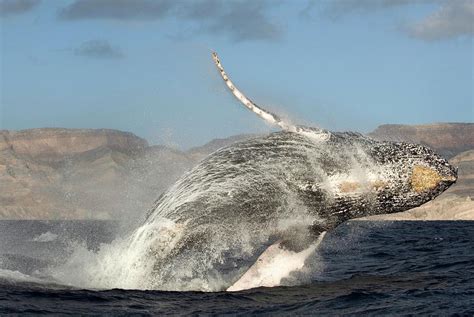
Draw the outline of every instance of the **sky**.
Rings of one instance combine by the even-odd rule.
[[[29,0],[0,0],[0,129],[15,130],[46,127],[85,128],[107,128],[129,131],[148,140],[150,144],[163,144],[185,149],[211,140],[242,133],[263,133],[274,130],[239,104],[227,90],[211,60],[211,51],[217,51],[224,67],[234,83],[256,103],[295,123],[340,131],[348,130],[368,132],[385,123],[420,124],[439,122],[474,122],[474,57],[473,46],[474,24],[474,0],[334,0],[330,1],[238,0],[77,0],[63,1]]]

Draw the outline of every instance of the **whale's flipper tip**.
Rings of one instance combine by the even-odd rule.
[[[330,137],[330,133],[321,129],[317,129],[321,131],[320,133],[315,133],[313,129],[303,129],[285,121],[275,114],[271,112],[264,109],[252,101],[243,94],[234,84],[230,79],[225,71],[217,54],[215,51],[212,51],[211,55],[216,66],[220,74],[226,85],[235,97],[247,108],[256,114],[266,122],[277,126],[286,131],[297,133],[307,136],[315,140],[326,140]]]

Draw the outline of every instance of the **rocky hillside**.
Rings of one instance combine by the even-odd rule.
[[[184,172],[194,166],[198,161],[219,148],[256,135],[242,135],[224,139],[216,139],[204,145],[184,152],[163,146],[149,146],[146,141],[130,133],[113,130],[57,129],[34,129],[21,131],[0,131],[0,219],[108,219],[127,218],[132,221],[140,221],[155,199]],[[459,181],[448,192],[435,201],[439,202],[446,198],[450,199],[447,205],[438,205],[437,209],[456,204],[467,204],[467,196],[474,197],[474,165],[473,124],[436,124],[424,126],[383,125],[370,134],[375,138],[401,141],[418,142],[429,145],[451,157],[451,162],[459,167]]]
[[[101,129],[96,130],[88,129],[67,129],[46,128],[42,129],[34,129],[19,131],[0,130],[0,151],[6,150],[10,150],[17,155],[41,161],[60,161],[67,157],[93,150],[99,148],[106,147],[121,152],[129,154],[139,153],[148,147],[148,142],[130,133],[113,130]]]
[[[149,146],[146,141],[130,133],[112,130],[33,129],[21,131],[0,131],[0,219],[82,219],[113,218],[123,216],[140,216],[160,193],[186,169],[193,165],[186,154],[165,147]]]
[[[450,160],[452,164],[458,167],[458,173],[459,177],[457,183],[453,187],[449,189],[449,192],[455,194],[462,196],[469,196],[474,198],[474,150],[469,150],[471,151],[466,151],[459,154]]]

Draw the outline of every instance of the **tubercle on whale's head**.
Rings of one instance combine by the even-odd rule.
[[[378,146],[375,147],[372,153],[378,165],[385,166],[391,175],[387,178],[391,180],[382,190],[383,192],[379,199],[384,207],[385,212],[396,212],[419,206],[434,198],[449,188],[457,179],[457,168],[453,166],[444,158],[435,153],[432,149],[422,145],[406,143],[381,142]],[[382,200],[387,199],[392,204],[387,204]]]

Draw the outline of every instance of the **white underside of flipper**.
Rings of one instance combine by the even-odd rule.
[[[256,114],[270,124],[279,126],[282,129],[286,131],[297,133],[318,141],[327,141],[330,137],[330,132],[319,128],[309,128],[300,126],[296,126],[283,120],[278,116],[262,108],[245,96],[232,82],[224,70],[217,53],[213,52],[212,57],[218,70],[219,70],[221,76],[229,89],[236,98],[247,108]]]
[[[277,242],[266,249],[249,269],[240,279],[227,289],[227,291],[237,291],[259,287],[270,287],[279,286],[283,278],[288,277],[291,272],[301,270],[304,266],[305,261],[317,248],[320,244],[326,232],[322,232],[318,237],[317,241],[304,250],[299,252],[295,252],[285,249],[280,246],[281,242]]]

